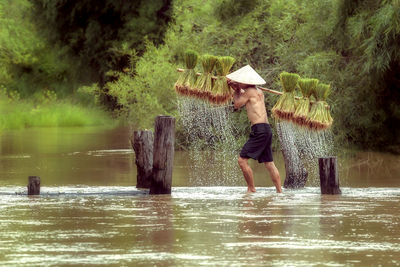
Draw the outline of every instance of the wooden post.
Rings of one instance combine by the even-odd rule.
[[[131,139],[131,143],[133,148],[135,152],[135,161],[137,168],[137,181],[136,188],[150,188],[152,171],[153,167],[153,135],[152,131],[146,130],[144,131],[135,131]]]
[[[337,161],[336,157],[321,157],[323,158],[319,158],[319,164],[320,182],[321,194],[341,194],[341,191],[339,187],[339,181],[337,165]]]
[[[153,154],[153,166],[152,179],[150,189],[150,194],[171,194],[172,175],[174,152],[175,130],[175,118],[168,116],[158,116],[155,121],[154,145]]]
[[[28,195],[39,195],[40,193],[40,177],[38,176],[29,176],[28,179],[28,185],[27,187],[28,191]]]
[[[293,138],[293,132],[290,131],[290,128],[287,128],[289,122],[280,122],[276,124],[278,136],[284,160],[285,165],[286,175],[284,182],[284,188],[296,189],[304,187],[307,181],[308,173],[302,162],[297,148],[295,142]]]

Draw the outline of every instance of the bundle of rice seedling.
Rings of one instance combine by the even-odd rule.
[[[190,95],[191,90],[195,83],[196,79],[196,73],[194,69],[197,63],[198,57],[198,53],[192,50],[187,50],[185,53],[184,57],[186,68],[180,75],[176,83],[175,84],[175,89],[178,94],[183,95]]]
[[[308,127],[313,130],[323,130],[328,128],[332,125],[333,119],[331,116],[326,100],[329,95],[331,91],[330,89],[330,85],[321,83],[316,86],[315,90],[313,90],[313,94],[316,100],[313,104],[310,111],[308,122]]]
[[[229,74],[230,70],[234,64],[235,60],[233,57],[226,56],[222,57],[218,57],[216,64],[216,68],[217,76],[216,80],[214,81],[214,85],[212,89],[212,93],[209,97],[209,101],[213,103],[221,105],[227,103],[232,97],[232,93],[227,81],[226,75]]]
[[[302,98],[298,100],[298,105],[297,105],[295,113],[293,115],[292,121],[297,124],[301,126],[306,126],[308,121],[308,117],[310,109],[310,97],[315,89],[319,81],[318,79],[299,79],[298,82],[299,87],[303,97]]]
[[[298,80],[300,77],[299,75],[294,73],[283,72],[280,74],[280,78],[283,89],[283,94],[279,98],[277,102],[272,109],[272,112],[275,118],[283,120],[291,120],[296,109],[295,104],[295,88],[296,90]]]
[[[212,74],[215,64],[217,60],[217,57],[210,55],[203,55],[201,58],[201,63],[203,68],[203,72],[201,74],[197,79],[194,87],[192,91],[193,95],[199,98],[209,98],[209,97],[212,93],[213,82],[212,79]]]

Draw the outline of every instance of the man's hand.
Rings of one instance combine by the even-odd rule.
[[[247,93],[243,89],[243,93],[242,94],[241,89],[237,90],[236,90],[233,96],[234,102],[234,106],[237,110],[238,109],[242,107],[246,104],[249,99],[249,97]]]
[[[233,81],[228,78],[227,79],[227,83],[235,92],[235,93],[239,91],[240,94],[240,89],[241,89],[239,84]]]

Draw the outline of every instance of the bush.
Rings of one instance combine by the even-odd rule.
[[[209,2],[200,5],[194,0],[176,0],[173,5],[173,18],[175,23],[170,25],[165,35],[165,44],[156,49],[147,50],[143,56],[149,58],[166,49],[170,52],[156,62],[161,66],[176,66],[182,58],[183,52],[187,49],[197,50],[200,54],[229,55],[237,60],[233,70],[250,63],[267,81],[266,87],[279,90],[278,75],[281,71],[296,72],[305,77],[314,77],[331,85],[333,91],[329,101],[334,119],[333,128],[337,144],[355,144],[364,148],[384,149],[394,145],[400,146],[400,122],[397,114],[400,103],[399,76],[400,49],[398,40],[400,35],[400,8],[393,1],[338,1],[320,0],[302,1],[280,0],[236,1],[224,0]],[[266,95],[267,110],[271,109],[276,100],[276,96]],[[140,74],[138,78],[145,84],[151,84],[152,76]],[[248,124],[246,118],[236,121],[241,129],[245,129]]]

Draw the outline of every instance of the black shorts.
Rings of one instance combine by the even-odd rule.
[[[271,145],[272,139],[272,133],[270,125],[266,123],[261,123],[252,125],[250,134],[249,139],[243,147],[240,153],[240,157],[245,158],[251,158],[256,160],[260,163],[265,162],[272,162],[273,160]]]

